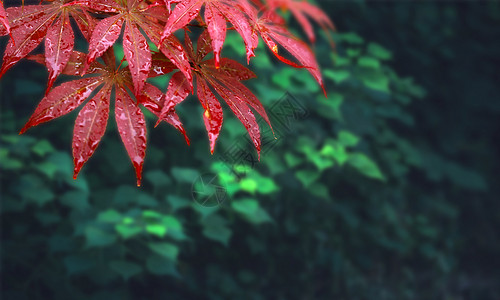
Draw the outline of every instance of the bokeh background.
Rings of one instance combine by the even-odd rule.
[[[176,130],[164,124],[153,130],[154,118],[149,114],[149,140],[142,188],[136,188],[134,173],[111,117],[104,139],[76,182],[72,178],[71,140],[75,113],[33,129],[21,136],[17,134],[44,92],[47,74],[41,67],[29,62],[21,63],[0,80],[1,276],[1,299],[123,299],[500,299],[500,143],[500,6],[498,1],[316,1],[337,24],[335,51],[321,33],[315,48],[326,82],[327,100],[308,73],[279,64],[262,47],[250,65],[259,77],[247,83],[272,115],[276,139],[264,124],[265,140],[261,161],[256,163],[256,152],[248,147],[244,128],[226,108],[224,126],[214,156],[210,155],[200,104],[192,96],[177,109],[193,143],[189,148]],[[244,62],[242,40],[231,33],[223,53]],[[298,35],[304,36],[297,23],[290,17],[291,26]],[[168,77],[155,82],[165,87]],[[4,50],[6,38],[0,40]]]

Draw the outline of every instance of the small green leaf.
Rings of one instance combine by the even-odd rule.
[[[342,120],[342,113],[341,108],[344,101],[344,96],[338,93],[329,94],[328,99],[326,99],[322,96],[318,97],[317,101],[319,106],[317,112],[322,116],[329,119],[336,120]]]
[[[247,179],[252,181],[255,183],[255,187],[254,191],[255,191],[260,194],[270,194],[274,192],[279,190],[279,188],[275,183],[272,178],[267,177],[263,176],[253,169],[244,180]],[[244,188],[241,189],[245,190]]]
[[[124,223],[122,224],[127,224],[129,225],[134,223],[136,221],[132,218],[130,217],[126,217],[124,218],[123,218],[122,222]]]
[[[42,140],[33,145],[32,147],[32,151],[38,155],[40,156],[44,156],[48,153],[54,152],[55,150],[50,143],[46,140]]]
[[[171,179],[163,171],[157,170],[153,170],[155,171],[150,171],[146,173],[145,173],[144,177],[150,182],[157,188],[160,187],[165,186],[171,183]]]
[[[369,75],[367,76],[363,76],[361,80],[366,87],[382,92],[390,93],[389,84],[389,78],[383,75]]]
[[[172,260],[175,261],[177,260],[177,257],[179,253],[179,249],[176,245],[169,243],[156,243],[150,242],[152,243],[148,243],[148,247],[155,253]]]
[[[360,57],[359,57],[357,62],[359,66],[368,68],[372,68],[376,69],[380,68],[380,61],[375,58],[367,56],[362,56]]]
[[[227,246],[232,233],[231,229],[226,226],[226,222],[223,218],[218,215],[213,214],[205,218],[202,222],[204,227],[202,234],[209,239],[217,241],[223,244],[223,245]]]
[[[168,230],[168,236],[177,240],[184,240],[188,237],[183,233],[183,227],[181,223],[176,217],[172,216],[165,216],[161,218],[161,222]]]
[[[58,166],[50,162],[43,162],[41,163],[36,165],[35,168],[43,174],[47,176],[49,179],[53,179],[59,168]]]
[[[180,197],[176,195],[168,195],[167,197],[167,201],[171,206],[173,211],[175,211],[182,208],[189,207],[191,203],[192,202],[184,198]]]
[[[351,44],[362,44],[364,41],[364,39],[356,33],[352,32],[347,32],[349,33],[336,33],[334,36],[335,39],[339,41],[344,41]]]
[[[237,212],[241,214],[246,219],[252,223],[259,224],[264,222],[268,222],[273,221],[269,215],[265,210],[261,208],[258,202],[254,199],[241,199],[243,200],[233,201],[231,204],[232,208]]]
[[[210,215],[218,211],[221,207],[220,205],[218,206],[208,207],[202,206],[198,204],[193,204],[191,208],[200,214],[200,219],[202,220],[204,219]]]
[[[24,166],[23,162],[17,159],[11,158],[7,158],[5,159],[1,159],[0,162],[0,168],[6,170],[16,170],[20,169]]]
[[[146,219],[147,222],[155,222],[160,219],[163,215],[157,212],[157,211],[150,210],[146,210],[142,212],[142,215],[145,220]]]
[[[139,265],[138,264],[123,260],[114,260],[109,263],[110,268],[116,272],[120,275],[121,275],[124,280],[127,280],[132,277],[142,272],[143,272],[143,268]]]
[[[360,54],[361,56],[362,49],[358,48],[347,48],[346,51],[347,56],[351,58],[358,57]]]
[[[292,83],[292,78],[295,73],[292,69],[284,68],[278,72],[273,74],[271,79],[273,83],[283,89],[288,90],[293,86]]]
[[[198,171],[194,169],[173,167],[171,171],[173,176],[176,181],[183,183],[187,183],[192,184],[199,176],[200,175]]]
[[[99,213],[97,217],[97,219],[99,222],[108,223],[113,223],[120,222],[122,219],[122,215],[118,212],[116,210],[110,209]]]
[[[245,199],[241,200],[231,202],[231,207],[236,211],[242,214],[249,215],[254,214],[259,208],[259,204],[256,200],[252,199]]]
[[[94,247],[101,247],[108,246],[116,242],[116,236],[107,232],[106,232],[99,228],[93,226],[89,226],[85,228],[86,246],[87,248]]]
[[[86,192],[81,191],[77,190],[73,190],[65,193],[59,198],[60,203],[76,211],[82,212],[87,210],[91,207],[88,201],[88,193]]]
[[[131,186],[127,185],[120,185],[116,190],[115,194],[113,198],[113,202],[114,204],[126,207],[127,204],[131,203],[135,203],[135,202],[139,195],[140,191],[137,189]]]
[[[116,226],[115,224],[115,229],[122,238],[126,240],[141,233],[143,229],[137,225],[131,224],[117,224]]]
[[[182,230],[182,225],[177,218],[174,217],[169,215],[170,216],[163,216],[161,220],[162,224],[164,224],[168,229],[177,230]]]
[[[55,196],[51,190],[47,187],[42,187],[42,188],[35,190],[30,189],[23,191],[23,195],[31,201],[35,203],[40,207],[41,207],[54,200]]]
[[[254,194],[258,188],[258,184],[257,183],[254,179],[250,178],[245,178],[240,181],[240,182],[241,189],[243,190],[251,193]]]
[[[335,67],[340,67],[345,66],[351,64],[351,60],[348,58],[341,56],[336,53],[333,53],[332,55],[332,59],[334,63]]]
[[[252,167],[248,165],[243,165],[239,164],[234,166],[234,171],[238,173],[239,174],[246,174],[252,171]]]
[[[313,183],[317,180],[319,179],[321,173],[317,171],[304,170],[300,170],[295,173],[295,175],[300,182],[307,188]]]
[[[58,172],[59,172],[63,175],[72,178],[73,174],[73,160],[67,152],[53,152],[48,158],[48,162],[50,162],[55,165],[58,166]]]
[[[312,184],[310,188],[310,193],[320,198],[329,199],[330,199],[329,191],[328,190],[327,186],[321,183],[317,182],[313,184]]]
[[[303,162],[303,159],[289,152],[286,152],[284,156],[284,158],[287,164],[290,168],[293,168],[299,165]]]
[[[368,177],[385,181],[386,180],[384,176],[378,167],[375,162],[374,162],[363,153],[354,153],[349,155],[348,164],[354,167],[363,174]]]
[[[346,70],[334,70],[328,69],[330,70],[326,70],[323,72],[325,77],[328,78],[332,79],[334,82],[338,84],[344,81],[350,77],[350,72]]]
[[[357,145],[358,145],[360,138],[357,136],[347,131],[342,130],[342,131],[339,132],[338,137],[338,141],[342,146],[349,147],[353,147]]]
[[[177,270],[175,264],[175,262],[162,256],[158,255],[153,255],[148,258],[146,262],[146,266],[149,272],[150,272],[157,275],[171,275],[175,277],[180,277],[180,275]]]
[[[384,48],[378,44],[374,43],[369,43],[367,47],[367,52],[373,56],[379,59],[384,60],[388,60],[392,58],[392,53]]]
[[[342,145],[337,141],[330,139],[329,139],[320,151],[320,154],[326,157],[332,158],[335,161],[341,166],[348,160],[348,154],[345,148],[346,147]],[[352,142],[344,141],[344,143],[351,144],[355,141],[350,141]]]
[[[162,238],[166,235],[167,231],[167,227],[162,224],[148,224],[150,225],[146,225],[146,231],[151,234],[159,237]]]
[[[140,206],[149,207],[154,207],[158,206],[158,203],[156,199],[148,194],[141,192],[138,196],[136,200],[136,204]]]
[[[313,163],[320,172],[333,166],[334,164],[334,162],[332,160],[328,159],[323,156],[318,152],[316,152],[314,153],[308,157],[308,160]]]

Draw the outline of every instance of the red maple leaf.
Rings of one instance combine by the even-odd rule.
[[[113,45],[120,35],[122,28],[125,22],[123,41],[124,54],[129,66],[133,81],[135,94],[139,95],[149,74],[151,66],[151,52],[146,38],[139,29],[140,27],[155,44],[160,44],[160,36],[161,28],[160,21],[164,16],[168,16],[167,9],[157,6],[148,6],[144,1],[132,0],[133,1],[117,2],[107,0],[97,4],[91,1],[89,2],[89,6],[110,13],[115,14],[102,20],[97,24],[90,39],[89,46],[89,53],[87,59],[87,66],[91,64],[96,58],[101,56],[107,49]],[[173,36],[171,36],[161,41],[161,47],[158,45],[164,55],[169,58],[171,62],[181,70],[188,80],[191,80],[191,71],[188,61],[185,59],[187,56],[179,41]]]
[[[271,126],[269,119],[263,106],[251,91],[239,81],[255,78],[255,74],[245,67],[233,60],[225,58],[221,59],[217,69],[214,58],[204,59],[212,50],[208,29],[199,36],[197,44],[197,52],[195,53],[192,43],[188,35],[185,35],[185,45],[190,57],[196,82],[196,94],[204,110],[203,118],[210,142],[210,152],[214,152],[215,146],[223,121],[223,112],[216,95],[224,100],[249,133],[250,137],[260,156],[260,148],[261,144],[259,127],[252,109],[262,116],[267,123]],[[165,103],[160,115],[159,122],[166,116],[175,111],[175,106],[184,100],[190,92],[188,81],[178,72],[171,77],[165,99]]]
[[[328,29],[334,27],[323,13],[305,2],[286,0],[271,0],[264,6],[260,0],[43,0],[37,5],[4,8],[0,0],[0,35],[12,35],[5,50],[0,76],[25,57],[45,65],[49,72],[49,77],[46,95],[21,131],[64,115],[83,105],[76,119],[73,138],[74,174],[75,178],[96,149],[105,131],[110,112],[110,104],[114,100],[115,119],[123,143],[135,169],[139,185],[146,148],[146,125],[140,104],[158,117],[158,122],[166,121],[182,133],[189,145],[189,139],[174,108],[191,93],[195,93],[204,109],[203,118],[210,142],[210,150],[213,154],[223,121],[221,98],[246,128],[260,156],[260,130],[254,113],[256,112],[270,125],[269,119],[261,103],[242,82],[255,77],[254,73],[234,60],[220,57],[227,30],[236,30],[243,38],[248,62],[258,44],[259,36],[280,60],[295,67],[306,68],[323,88],[323,83],[318,65],[311,49],[289,32],[283,19],[275,11],[276,7],[289,8],[303,26],[311,39],[309,17]],[[88,53],[76,52],[71,18],[88,42]],[[175,70],[179,70],[171,76],[166,93],[147,82],[148,78],[165,75]],[[205,29],[198,37],[196,53],[188,33],[190,25]],[[124,57],[117,68],[113,47],[121,35]],[[76,76],[80,78],[52,87],[59,74]],[[173,35],[178,29],[185,29],[184,45]],[[45,40],[43,54],[27,56]],[[278,51],[282,48],[294,58],[288,59]]]
[[[7,19],[7,14],[5,10],[3,5],[3,1],[0,1],[0,34],[1,36],[9,34],[13,38],[11,34],[10,26],[8,18]]]
[[[326,96],[326,94],[320,69],[314,54],[307,44],[306,44],[291,34],[286,27],[284,19],[273,11],[265,11],[260,17],[255,9],[256,8],[248,7],[254,11],[247,14],[252,16],[252,25],[254,29],[253,35],[254,35],[253,39],[258,41],[257,33],[259,33],[264,42],[277,58],[283,62],[297,68],[306,68],[322,88]],[[280,55],[278,46],[281,46],[299,62],[298,64]]]
[[[245,44],[247,57],[247,63],[253,55],[254,57],[255,42],[252,38],[252,30],[249,21],[249,17],[244,13],[245,9],[240,5],[240,1],[218,0],[187,0],[183,1],[167,1],[167,5],[173,2],[178,2],[173,11],[166,24],[162,35],[162,39],[171,36],[175,31],[185,27],[198,16],[203,5],[205,5],[204,18],[204,22],[206,23],[207,29],[212,41],[212,46],[214,54],[216,67],[219,67],[221,50],[226,37],[226,22],[229,21],[237,32],[241,35]]]
[[[19,7],[11,7],[6,9],[10,22],[11,38],[6,48],[3,59],[3,64],[0,70],[0,78],[9,69],[32,51],[45,39],[45,47],[46,65],[49,72],[49,78],[47,92],[51,88],[55,80],[65,67],[68,62],[74,46],[74,34],[69,21],[71,15],[83,32],[91,32],[93,25],[84,6],[74,3],[67,3],[63,0],[58,0],[46,5],[30,5]]]
[[[87,69],[88,76],[61,84],[53,89],[43,98],[33,114],[20,132],[21,135],[28,129],[39,124],[49,121],[69,113],[83,104],[93,93],[98,92],[84,106],[76,118],[73,137],[74,177],[75,179],[82,167],[94,153],[105,131],[109,114],[112,88],[115,92],[115,118],[120,136],[135,169],[137,178],[137,184],[140,185],[142,169],[146,147],[146,126],[144,116],[138,104],[129,94],[127,89],[133,89],[132,77],[128,68],[116,68],[114,55],[112,47],[104,53],[103,58],[105,64],[95,61]],[[62,73],[66,75],[82,75],[86,54],[74,51],[71,55],[71,59]],[[140,96],[141,102],[144,106],[158,115],[162,106],[154,107],[153,102],[159,100],[155,98],[156,89],[148,83]],[[163,118],[170,123],[185,135],[185,131],[174,111]],[[30,58],[41,63],[46,63],[42,56],[35,56]]]
[[[320,9],[316,6],[304,0],[267,0],[268,5],[270,6],[271,10],[273,10],[278,7],[284,10],[289,10],[301,25],[306,34],[310,41],[314,43],[316,38],[313,27],[309,20],[310,18],[320,25],[325,32],[328,32],[335,29],[334,25],[330,18]]]

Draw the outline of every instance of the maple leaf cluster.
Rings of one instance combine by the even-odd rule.
[[[294,67],[306,69],[323,88],[323,82],[315,56],[307,44],[292,35],[287,28],[285,20],[279,15],[279,10],[289,10],[301,25],[310,41],[315,39],[310,20],[315,21],[326,30],[333,30],[333,24],[324,12],[306,1],[283,0],[180,0],[46,0],[38,4],[4,8],[3,1],[0,1],[0,36],[11,36],[3,55],[0,77],[24,57],[45,65],[49,74],[45,96],[21,131],[64,115],[83,105],[76,119],[72,145],[74,161],[74,178],[95,151],[105,131],[109,116],[111,99],[113,94],[115,119],[120,136],[135,169],[139,186],[146,149],[146,124],[141,105],[158,117],[158,123],[165,121],[180,131],[189,145],[189,139],[174,108],[190,94],[195,94],[204,109],[203,118],[209,138],[212,154],[223,122],[223,113],[219,98],[223,100],[246,128],[258,152],[261,146],[260,133],[254,112],[258,113],[271,127],[265,109],[256,97],[241,81],[256,77],[254,73],[236,61],[221,56],[227,30],[235,30],[243,39],[248,64],[261,39],[278,59]],[[166,75],[173,72],[165,93],[148,82],[148,78]],[[117,64],[112,46],[121,39],[127,65]],[[75,32],[77,28],[89,44],[87,53],[75,50]],[[80,77],[52,87],[60,74]],[[40,54],[30,55],[43,41],[44,51]],[[280,53],[280,48],[286,50],[288,59]],[[196,34],[192,28],[202,28]],[[196,51],[192,41],[196,36]]]

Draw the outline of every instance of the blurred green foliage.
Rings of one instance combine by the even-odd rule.
[[[489,257],[500,250],[498,230],[500,224],[499,203],[486,201],[491,192],[498,190],[490,179],[493,169],[464,162],[435,143],[426,132],[421,132],[434,118],[435,105],[428,100],[437,92],[432,84],[425,89],[410,77],[400,75],[393,61],[399,54],[352,32],[335,34],[335,52],[322,43],[317,48],[329,94],[327,99],[306,71],[278,65],[261,47],[251,65],[259,78],[248,83],[270,112],[282,112],[273,116],[274,134],[263,125],[265,143],[260,163],[251,148],[244,148],[245,159],[236,159],[230,149],[240,142],[245,145],[245,130],[237,120],[227,114],[215,155],[211,156],[198,102],[191,96],[178,110],[193,143],[189,148],[174,129],[165,125],[150,129],[143,188],[135,188],[132,170],[112,123],[98,150],[75,182],[72,178],[72,162],[69,148],[74,114],[35,129],[22,137],[16,134],[43,91],[45,74],[29,62],[1,80],[1,112],[0,155],[2,242],[2,295],[4,299],[363,299],[494,299],[500,297],[498,273],[488,271],[496,262],[473,267],[468,261],[472,252]],[[486,215],[483,221],[469,211],[469,202],[490,203],[493,217]],[[224,55],[241,58],[241,38],[230,33]],[[443,144],[456,135],[454,123],[438,129]],[[199,202],[220,192],[217,202]],[[353,7],[342,3],[338,8],[348,12]],[[469,243],[482,238],[489,241],[473,245]],[[495,148],[492,142],[485,141],[484,148]],[[436,5],[438,11],[453,9]],[[422,117],[421,111],[429,112],[429,118]],[[359,1],[361,9],[370,6]],[[431,60],[432,53],[421,54]],[[148,115],[150,126],[155,119]]]

